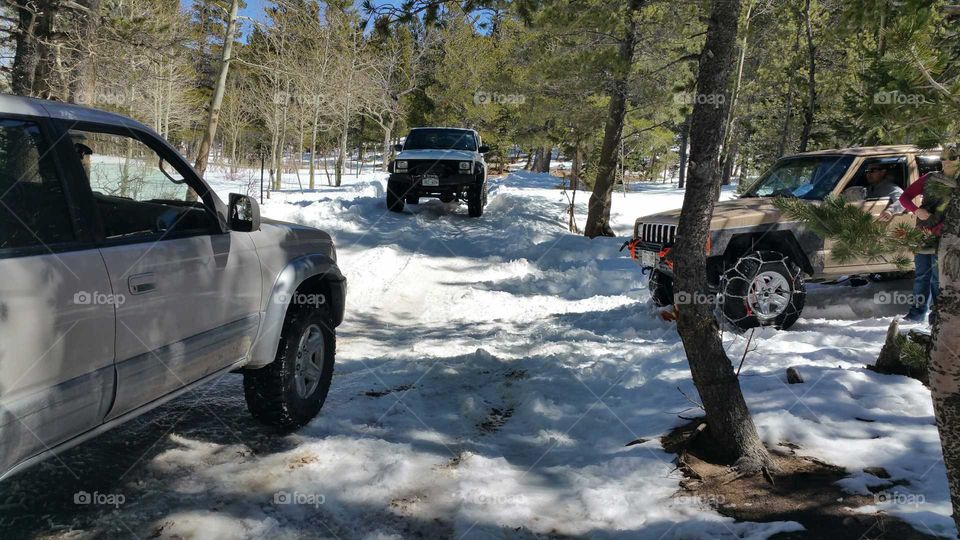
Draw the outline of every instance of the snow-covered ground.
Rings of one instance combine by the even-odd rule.
[[[657,438],[682,422],[677,413],[695,414],[684,395],[696,396],[674,324],[658,319],[637,267],[618,251],[623,238],[585,239],[564,230],[566,199],[550,176],[515,173],[493,182],[485,216],[470,220],[464,207],[427,200],[399,215],[385,211],[383,173],[368,170],[337,188],[276,193],[261,207],[264,216],[319,226],[335,236],[341,266],[349,280],[347,318],[338,332],[337,373],[322,415],[298,433],[277,438],[246,415],[239,375],[231,375],[14,479],[0,493],[0,528],[13,536],[183,538],[486,538],[579,535],[601,538],[761,538],[800,527],[794,523],[734,523],[691,497],[677,496],[681,477]],[[812,287],[806,316],[790,332],[760,332],[741,374],[742,387],[766,444],[795,443],[800,452],[849,469],[844,488],[862,494],[881,481],[862,469],[883,466],[898,484],[877,498],[879,509],[901,516],[925,533],[954,536],[944,469],[928,390],[913,379],[875,374],[862,367],[876,358],[890,317],[902,308],[871,303],[879,284],[856,289],[844,286]],[[613,197],[613,225],[619,234],[629,234],[635,217],[681,206],[682,192],[667,186],[634,187]],[[222,173],[214,186],[222,196],[248,187]],[[807,383],[787,386],[783,370],[798,365]],[[98,493],[101,504],[74,504],[76,492]],[[588,193],[577,194],[578,224],[584,224]],[[729,353],[739,359],[744,341],[729,335]],[[875,318],[865,318],[853,299],[872,307]]]

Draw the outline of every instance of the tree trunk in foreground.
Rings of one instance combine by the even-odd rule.
[[[608,222],[614,186],[615,173],[625,117],[629,78],[635,53],[638,28],[637,18],[645,0],[630,0],[626,15],[624,36],[621,40],[610,97],[597,173],[593,191],[588,203],[588,214],[583,234],[591,239],[600,236],[615,236]]]
[[[710,303],[696,300],[710,298],[707,284],[705,247],[720,179],[718,158],[726,112],[726,106],[716,107],[699,98],[695,103],[691,119],[689,167],[687,183],[674,253],[677,280],[675,290],[679,293],[686,293],[695,301],[679,307],[678,330],[686,352],[693,380],[705,410],[708,429],[716,444],[720,457],[729,462],[736,462],[742,470],[753,471],[770,463],[770,457],[759,438],[743,396],[733,367],[723,348],[717,323]],[[739,13],[739,0],[713,0],[706,41],[701,53],[697,81],[697,95],[718,96],[727,94],[727,84],[733,60]]]
[[[960,531],[960,189],[955,189],[948,211],[938,256],[940,289],[937,299],[937,322],[933,330],[934,346],[931,355],[930,384],[950,490],[954,521]]]
[[[194,168],[201,178],[205,175],[211,146],[216,135],[229,69],[234,38],[236,30],[239,0],[232,0],[223,44],[220,69],[214,93],[211,99],[207,127],[199,148]]]

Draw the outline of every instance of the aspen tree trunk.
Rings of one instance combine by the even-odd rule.
[[[201,178],[205,175],[211,146],[216,136],[219,120],[232,54],[233,43],[236,30],[239,0],[232,0],[226,28],[222,50],[220,70],[209,108],[209,115],[206,130],[200,145],[194,167]]]
[[[954,521],[960,531],[960,189],[955,188],[948,210],[938,254],[940,288],[937,300],[937,319],[933,332],[934,346],[931,354],[930,383],[936,417],[951,496]]]

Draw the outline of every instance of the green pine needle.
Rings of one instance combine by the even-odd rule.
[[[821,238],[833,241],[831,255],[840,264],[858,261],[891,263],[905,269],[912,263],[912,254],[929,244],[930,236],[918,228],[904,224],[890,227],[888,223],[880,222],[871,214],[839,197],[828,197],[820,204],[799,199],[779,197],[774,200],[774,205],[788,218],[798,221]]]

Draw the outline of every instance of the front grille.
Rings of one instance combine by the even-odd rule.
[[[425,174],[433,174],[442,177],[458,174],[459,161],[443,160],[408,160],[408,174],[416,176],[421,176]]]
[[[649,223],[641,223],[638,229],[640,237],[644,242],[648,242],[662,244],[673,244],[676,239],[676,232],[677,226],[669,224]]]

